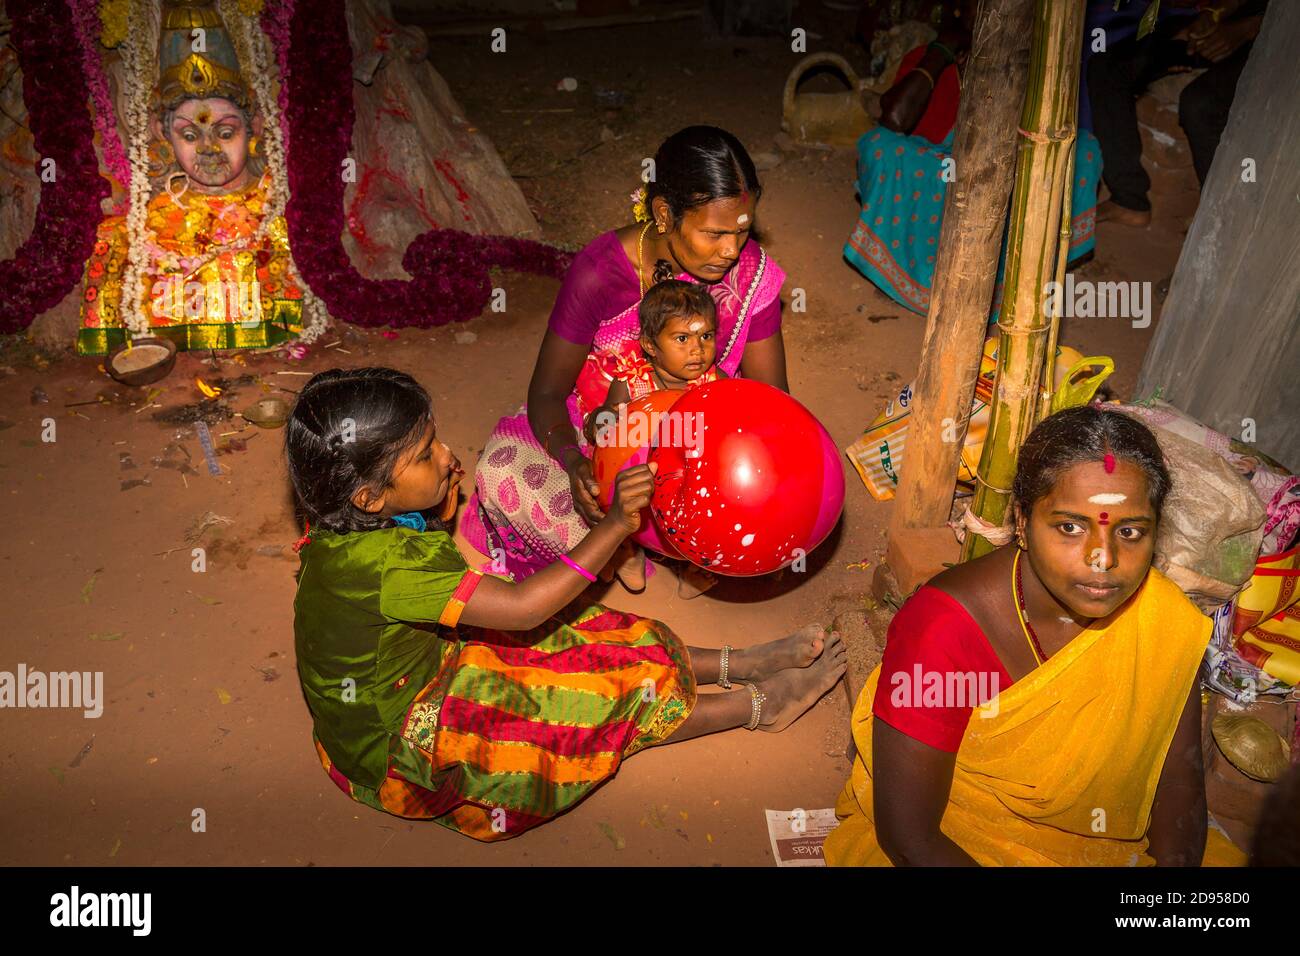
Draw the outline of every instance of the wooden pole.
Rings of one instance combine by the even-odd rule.
[[[976,18],[970,53],[964,73],[952,158],[955,181],[948,186],[918,374],[915,379],[905,458],[890,525],[891,548],[906,529],[942,527],[948,520],[964,434],[968,422],[992,298],[1015,165],[1014,139],[1026,85],[1034,0],[983,0]]]
[[[987,523],[1002,525],[1007,514],[1019,447],[1037,421],[1049,330],[1045,305],[1046,286],[1055,270],[1063,196],[1069,185],[1065,175],[1077,134],[1077,104],[1084,4],[1053,0],[1038,0],[1027,92],[1023,112],[1008,237],[1003,304],[998,324],[1000,329],[998,372],[994,385],[989,430],[981,458],[972,513]],[[968,533],[963,548],[964,561],[988,552],[994,547],[986,538]]]

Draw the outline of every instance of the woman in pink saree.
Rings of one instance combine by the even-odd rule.
[[[784,273],[750,237],[761,189],[751,158],[734,135],[713,126],[691,126],[672,135],[656,151],[652,176],[633,208],[638,222],[599,235],[576,256],[557,296],[529,387],[527,405],[498,423],[477,464],[474,493],[464,520],[465,536],[478,550],[493,557],[494,568],[520,580],[556,560],[580,541],[602,516],[582,422],[605,399],[618,358],[639,349],[638,303],[651,284],[669,278],[706,284],[718,308],[717,365],[728,377],[746,376],[788,391],[779,299]],[[621,583],[634,590],[644,585],[645,561],[637,552],[616,569]]]

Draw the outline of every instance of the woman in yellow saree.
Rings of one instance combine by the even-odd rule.
[[[1207,853],[1207,818],[1201,750],[1201,708],[1197,672],[1212,624],[1151,562],[1156,528],[1170,481],[1157,443],[1145,426],[1117,412],[1086,406],[1061,412],[1038,424],[1022,448],[1013,490],[1016,540],[1011,545],[940,574],[908,601],[894,619],[882,665],[870,677],[853,712],[856,764],[835,808],[841,822],[825,841],[825,858],[830,865],[1193,865],[1212,855],[1219,863],[1245,859],[1214,830]]]

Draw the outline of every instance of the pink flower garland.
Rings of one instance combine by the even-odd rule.
[[[112,100],[100,53],[99,37],[101,25],[98,9],[99,0],[69,0],[81,50],[84,75],[95,108],[94,123],[99,132],[105,167],[123,187],[129,187],[131,170],[117,127],[115,107]]]
[[[62,0],[7,0],[6,9],[12,23],[11,38],[23,76],[23,95],[37,155],[54,161],[54,182],[43,182],[32,233],[9,260],[0,263],[0,332],[11,333],[26,329],[36,316],[59,303],[77,284],[94,245],[97,224],[102,216],[100,201],[111,193],[108,182],[101,176],[93,145],[93,129],[86,105],[89,96],[81,64],[70,51],[79,49],[68,5]]]
[[[285,144],[296,143],[287,160],[291,198],[286,211],[292,246],[305,280],[336,316],[364,326],[436,326],[477,316],[491,299],[490,266],[560,277],[573,255],[538,242],[436,229],[415,238],[404,255],[402,264],[413,280],[365,280],[351,264],[341,242],[345,221],[341,169],[349,148],[354,115],[351,91],[351,52],[342,0],[322,0],[296,8],[292,0],[270,3],[263,22],[280,60]],[[32,233],[9,260],[0,263],[0,333],[25,330],[37,315],[58,304],[79,282],[102,216],[100,202],[112,192],[99,170],[87,100],[94,99],[106,166],[126,183],[130,177],[97,47],[97,23],[90,21],[93,0],[8,0],[6,7],[12,23],[11,37],[23,75],[23,91],[36,154],[54,161],[55,181],[43,184]],[[304,94],[292,99],[287,93],[291,77]]]
[[[263,31],[269,40],[276,59],[280,76],[280,87],[277,94],[277,101],[281,116],[285,116],[288,106],[288,90],[289,76],[287,59],[289,47],[290,29],[294,8],[294,0],[268,0],[263,10],[261,23]],[[282,123],[281,138],[286,155],[290,147],[290,133],[287,122]]]
[[[342,0],[318,0],[298,5],[292,16],[288,53],[282,69],[293,85],[283,116],[293,144],[287,159],[290,198],[285,210],[292,251],[304,279],[335,317],[363,326],[430,327],[473,318],[485,308],[491,298],[490,266],[560,277],[573,255],[546,244],[515,238],[474,235],[447,229],[433,229],[414,239],[403,256],[402,267],[414,277],[410,281],[364,279],[351,264],[341,240],[345,226],[343,164],[347,158],[355,115],[351,89],[352,55]]]

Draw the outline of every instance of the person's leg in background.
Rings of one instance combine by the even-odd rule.
[[[1237,84],[1253,44],[1248,43],[1227,58],[1211,66],[1184,89],[1179,100],[1179,122],[1188,138],[1194,166],[1199,182],[1203,186],[1227,121],[1235,94]],[[1107,166],[1110,161],[1103,152]]]
[[[1103,179],[1110,192],[1110,199],[1098,206],[1098,221],[1109,219],[1137,226],[1149,224],[1151,207],[1147,195],[1151,181],[1141,163],[1141,145],[1135,100],[1154,80],[1191,61],[1184,42],[1173,38],[1172,27],[1162,27],[1142,40],[1130,39],[1117,44],[1106,52],[1093,55],[1089,60],[1088,83],[1094,133],[1100,144],[1103,162]]]

